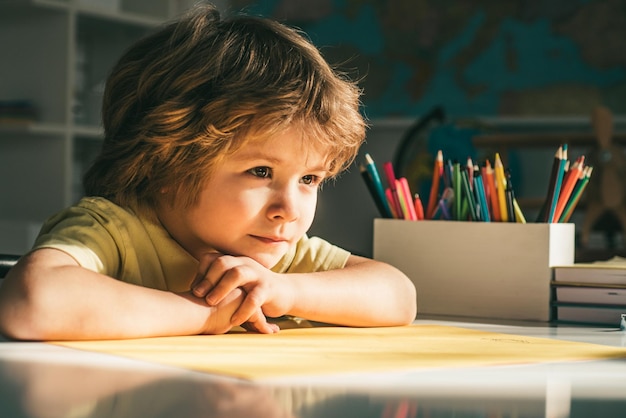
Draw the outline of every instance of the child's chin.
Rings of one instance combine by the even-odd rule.
[[[282,255],[257,254],[257,255],[252,256],[250,257],[263,266],[268,269],[270,269],[276,265],[282,258]]]

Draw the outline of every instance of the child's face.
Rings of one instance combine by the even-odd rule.
[[[215,169],[203,189],[195,206],[188,209],[159,209],[159,217],[172,236],[188,251],[197,258],[206,252],[217,251],[225,254],[247,256],[269,268],[275,265],[291,246],[303,236],[312,224],[317,203],[318,187],[327,174],[327,165],[325,156],[303,140],[298,130],[290,129],[285,132],[266,139],[251,141],[223,160]]]

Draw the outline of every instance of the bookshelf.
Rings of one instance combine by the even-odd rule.
[[[77,200],[81,194],[80,180],[84,171],[99,149],[102,133],[99,115],[103,84],[110,68],[129,45],[190,6],[187,2],[168,0],[9,0],[0,2],[0,114],[0,252],[22,253],[27,250],[41,223],[46,217]]]

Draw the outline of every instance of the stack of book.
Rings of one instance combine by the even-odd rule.
[[[626,258],[615,257],[609,260],[590,263],[578,263],[567,266],[558,266],[553,268],[552,295],[552,318],[559,322],[615,326],[620,326],[622,314],[626,314]]]

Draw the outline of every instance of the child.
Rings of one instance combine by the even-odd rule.
[[[351,164],[365,136],[365,123],[358,110],[360,93],[355,85],[331,69],[319,53],[299,32],[267,19],[241,16],[222,20],[213,5],[199,5],[186,16],[134,45],[123,55],[108,77],[103,104],[104,145],[101,153],[84,178],[87,197],[45,222],[33,248],[8,274],[0,291],[0,332],[15,339],[43,340],[132,338],[155,336],[227,333],[234,325],[262,333],[278,333],[278,326],[269,319],[286,315],[345,326],[388,326],[409,324],[416,315],[415,288],[405,275],[387,264],[360,257],[305,233],[312,224],[319,186]]]

